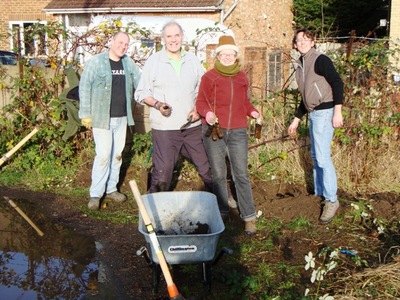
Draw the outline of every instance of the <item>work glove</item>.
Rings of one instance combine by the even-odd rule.
[[[213,112],[209,111],[206,115],[205,120],[206,118],[206,122],[210,125],[214,125],[218,120],[216,116]]]
[[[90,129],[91,128],[92,118],[84,118],[81,120],[81,124],[88,129]]]

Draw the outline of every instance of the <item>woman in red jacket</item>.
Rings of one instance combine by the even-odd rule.
[[[247,117],[263,118],[249,100],[249,82],[245,73],[241,71],[237,58],[239,50],[231,36],[221,36],[216,51],[216,59],[214,67],[202,76],[196,104],[197,112],[202,116],[203,130],[203,139],[211,168],[213,180],[213,192],[217,196],[220,212],[223,217],[229,213],[227,182],[227,174],[226,157],[229,160],[233,179],[235,186],[240,214],[245,223],[245,233],[250,234],[256,234],[256,214],[250,181],[247,169],[248,163],[248,150]]]

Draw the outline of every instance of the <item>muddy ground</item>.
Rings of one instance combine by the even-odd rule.
[[[142,300],[163,299],[169,299],[163,279],[158,292],[154,293],[152,279],[153,271],[144,258],[136,255],[136,251],[146,244],[144,238],[139,232],[136,224],[114,224],[93,218],[89,212],[85,210],[87,199],[83,197],[67,197],[45,192],[34,192],[20,188],[1,187],[0,196],[7,196],[13,199],[25,199],[38,205],[45,215],[53,221],[69,226],[80,233],[92,236],[105,247],[96,255],[108,266],[106,271],[111,284],[116,288],[118,294],[117,299],[138,299]],[[262,212],[267,218],[280,220],[285,223],[302,216],[317,224],[320,213],[320,199],[308,193],[306,188],[302,186],[253,181],[253,190],[257,210]],[[318,225],[316,234],[312,238],[295,231],[285,230],[281,236],[274,241],[277,250],[272,253],[265,251],[259,253],[259,261],[270,262],[282,261],[289,264],[298,265],[304,265],[304,255],[311,251],[315,251],[325,244],[338,247],[351,247],[350,241],[339,233],[329,230],[329,225]],[[375,213],[388,221],[398,217],[400,210],[400,196],[395,194],[383,193],[368,196],[374,204]],[[237,214],[233,213],[225,223],[230,232],[223,232],[220,239],[230,245],[240,245],[241,241],[250,239],[243,232],[243,225]],[[129,169],[121,186],[121,191],[129,196],[129,203],[119,204],[110,203],[108,207],[101,211],[105,214],[114,211],[130,209],[137,215],[132,193],[127,182],[132,179]],[[338,214],[342,214],[351,209],[349,202],[357,200],[352,196],[340,191],[341,206]],[[78,186],[90,186],[90,170],[82,170],[77,176],[74,185]],[[364,232],[369,242],[369,247],[376,247],[377,251],[386,251],[379,248],[380,243],[376,232],[372,230]],[[182,178],[174,190],[198,190],[201,185],[197,182],[187,182]],[[174,278],[178,286],[188,284],[184,274],[177,272]],[[212,290],[223,289],[223,284],[216,278],[212,278]],[[141,177],[137,181],[142,190],[145,186],[146,175],[144,171]],[[265,230],[261,230],[252,238],[261,240],[266,238]],[[212,268],[224,268],[224,258],[224,257]],[[247,265],[241,267],[250,273],[257,266]]]

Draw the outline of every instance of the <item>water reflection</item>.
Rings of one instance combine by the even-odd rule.
[[[1,280],[0,291],[0,299],[85,299],[89,292],[93,293],[97,290],[99,281],[105,281],[103,270],[95,260],[96,244],[93,238],[78,234],[58,224],[51,223],[30,204],[25,201],[18,201],[18,205],[35,223],[45,233],[41,238],[32,227],[10,206],[4,201],[0,201],[0,276]]]

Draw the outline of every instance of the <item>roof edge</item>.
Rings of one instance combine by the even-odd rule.
[[[85,8],[63,9],[45,9],[47,8],[42,9],[45,13],[50,14],[68,14],[73,13],[77,14],[82,13],[129,13],[160,12],[217,12],[223,9],[219,7],[213,6],[211,7],[195,7],[191,8],[183,7],[178,7],[168,8],[170,7],[160,8],[161,7],[153,8],[149,7],[143,8],[125,8],[121,7],[117,8]]]

